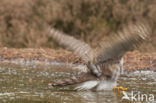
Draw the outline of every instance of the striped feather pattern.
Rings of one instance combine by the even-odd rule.
[[[93,63],[97,63],[104,62],[110,59],[121,59],[122,56],[128,51],[132,50],[136,47],[140,47],[139,46],[142,42],[146,40],[150,37],[151,31],[150,27],[148,23],[144,21],[145,22],[138,22],[134,24],[134,23],[129,24],[129,25],[122,29],[124,30],[117,32],[117,34],[115,34],[108,39],[109,41],[105,42],[107,41],[102,41],[100,44],[100,46],[96,48],[96,56],[94,58],[95,62],[94,60]]]
[[[76,77],[54,82],[52,85],[55,86],[61,86],[75,84],[85,82],[84,84],[79,86],[80,87],[76,87],[81,90],[95,87],[99,88],[103,88],[105,81],[108,81],[113,84],[117,79],[120,74],[121,70],[123,67],[123,60],[121,59],[124,54],[128,51],[132,50],[136,47],[139,47],[139,45],[150,37],[151,31],[150,25],[145,21],[140,21],[142,22],[130,23],[126,26],[120,31],[116,34],[108,38],[108,41],[101,41],[99,46],[95,49],[94,50],[87,44],[72,37],[54,29],[50,29],[50,34],[56,41],[72,50],[83,59],[86,63],[88,68],[91,72],[81,75],[78,77]],[[87,84],[87,83],[94,84],[91,86]],[[89,81],[91,82],[86,82]]]
[[[84,60],[86,61],[84,62],[87,62],[91,60],[92,57],[93,59],[93,54],[94,54],[91,47],[87,44],[82,41],[76,39],[60,31],[58,31],[54,29],[50,29],[50,36],[51,36],[62,45],[66,46],[68,48],[73,51]]]

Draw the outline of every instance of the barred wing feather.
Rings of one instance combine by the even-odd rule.
[[[86,61],[84,62],[88,62],[92,57],[93,59],[93,53],[92,49],[89,45],[82,41],[76,39],[60,31],[54,29],[50,29],[50,36],[51,36],[62,45],[66,46],[68,48],[73,51],[84,60]]]
[[[131,24],[133,23],[130,24],[121,31],[117,33],[119,35],[115,35],[110,37],[108,42],[102,41],[104,42],[101,42],[99,47],[96,48],[97,54],[96,52],[95,61],[93,62],[98,63],[106,61],[110,59],[120,59],[126,52],[134,49],[134,47],[138,47],[140,43],[141,43],[147,39],[150,35],[151,34],[151,30],[148,23],[144,21],[145,22],[138,22],[134,24],[135,23]]]

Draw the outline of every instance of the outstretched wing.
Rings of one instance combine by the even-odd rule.
[[[84,60],[86,61],[84,62],[87,62],[93,58],[93,51],[91,47],[89,45],[82,41],[76,39],[60,31],[54,29],[50,29],[50,36],[51,36],[62,45],[66,46],[68,48],[73,51],[78,55]]]
[[[130,24],[121,31],[118,32],[117,35],[115,35],[111,36],[108,40],[110,41],[106,42],[104,41],[100,43],[100,45],[96,50],[97,53],[94,60],[95,60],[94,63],[98,63],[106,61],[110,59],[121,58],[125,53],[126,52],[130,50],[132,50],[135,48],[133,47],[138,47],[142,42],[148,38],[151,33],[151,29],[148,23],[144,21],[135,23],[132,23]]]

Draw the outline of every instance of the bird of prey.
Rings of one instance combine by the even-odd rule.
[[[80,90],[84,90],[95,89],[98,91],[100,90],[111,89],[116,85],[116,81],[118,78],[120,74],[120,72],[123,67],[123,60],[122,58],[125,53],[134,49],[139,46],[142,42],[148,39],[151,33],[151,29],[149,24],[147,21],[143,20],[141,21],[128,23],[128,25],[123,27],[123,29],[115,34],[111,35],[108,40],[110,41],[101,41],[97,47],[93,49],[89,45],[82,41],[75,39],[75,38],[55,29],[49,29],[49,35],[60,44],[65,46],[71,50],[76,54],[82,58],[85,62],[86,65],[90,72],[84,73],[77,77],[73,77],[63,80],[57,81],[53,83],[52,82],[52,86],[63,86],[67,85],[80,84],[74,89]]]

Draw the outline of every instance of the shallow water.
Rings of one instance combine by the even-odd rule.
[[[75,75],[76,73],[72,74],[67,72],[57,72],[53,71],[54,67],[53,69],[45,66],[43,69],[43,67],[29,66],[21,66],[13,65],[8,63],[4,65],[0,63],[0,103],[32,103],[125,103],[133,101],[134,102],[139,101],[137,102],[142,102],[142,101],[146,102],[155,101],[153,100],[154,98],[156,103],[156,72],[142,71],[144,72],[137,72],[120,77],[118,81],[118,86],[122,86],[123,87],[128,88],[128,91],[123,92],[121,91],[104,91],[100,92],[88,91],[83,91],[79,92],[73,91],[73,87],[54,88],[48,85],[51,81],[62,78],[66,77],[70,77],[71,75]],[[124,99],[122,98],[127,94],[130,100]],[[136,96],[133,99],[132,96]]]

